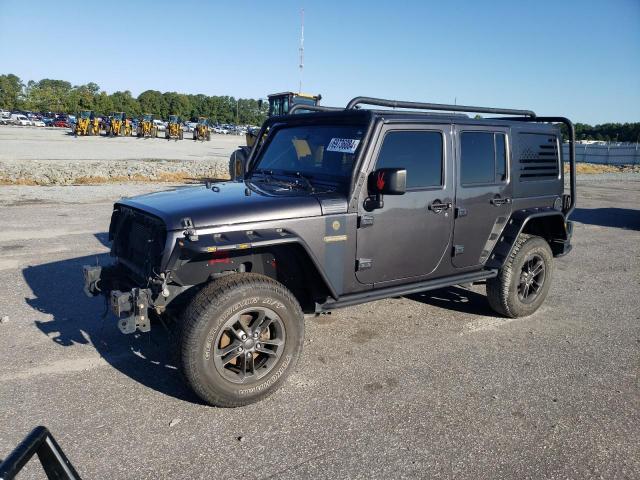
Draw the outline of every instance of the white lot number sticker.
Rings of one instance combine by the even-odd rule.
[[[360,139],[352,139],[332,138],[327,148],[327,152],[337,152],[344,153],[353,154],[357,148],[360,142]]]

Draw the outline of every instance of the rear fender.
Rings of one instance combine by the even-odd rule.
[[[570,251],[571,223],[567,221],[562,213],[552,208],[536,208],[521,210],[514,212],[509,220],[485,265],[489,268],[501,268],[511,252],[518,236],[523,233],[539,236],[545,239],[549,244],[554,256],[562,256]]]

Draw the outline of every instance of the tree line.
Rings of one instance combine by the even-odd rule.
[[[148,112],[165,119],[172,113],[193,121],[199,116],[206,116],[215,122],[260,125],[266,118],[268,107],[266,102],[261,103],[255,99],[238,99],[228,96],[215,96],[184,94],[173,92],[161,92],[154,90],[146,90],[134,98],[129,90],[114,92],[110,94],[104,91],[95,83],[91,82],[85,85],[72,85],[69,81],[46,79],[24,83],[16,74],[0,75],[0,108],[8,110],[23,110],[75,114],[82,110],[92,110],[101,115],[109,114],[116,111],[123,111],[130,116],[136,116]],[[596,140],[626,142],[640,142],[640,122],[634,123],[609,123],[593,126],[581,123],[575,123],[576,135],[577,140]],[[563,126],[563,132],[566,139],[566,132]]]
[[[104,91],[95,83],[91,82],[84,85],[73,85],[65,80],[44,79],[37,81],[30,80],[25,84],[17,75],[5,74],[0,76],[0,108],[11,111],[18,110],[75,114],[82,110],[92,110],[99,115],[107,115],[120,110],[132,117],[145,113],[151,113],[160,118],[167,119],[169,115],[175,114],[186,120],[204,116],[215,122],[260,125],[266,118],[268,107],[267,102],[260,102],[255,99],[239,99],[229,96],[209,96],[202,94],[185,94],[174,92],[161,92],[154,90],[147,90],[135,97],[127,90],[114,92],[110,94]]]

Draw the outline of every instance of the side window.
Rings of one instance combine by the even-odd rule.
[[[393,131],[386,134],[377,161],[376,168],[405,168],[407,172],[407,189],[439,186],[443,185],[443,138],[441,132],[431,131]]]
[[[504,134],[489,132],[462,132],[461,139],[460,181],[462,185],[485,184],[491,184],[506,181],[507,177],[506,139]]]

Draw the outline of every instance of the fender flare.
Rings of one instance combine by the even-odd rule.
[[[198,241],[192,241],[185,237],[179,237],[167,262],[166,269],[172,269],[186,254],[192,258],[199,255],[226,252],[230,254],[249,255],[256,250],[266,248],[291,244],[299,245],[308,257],[333,300],[338,300],[338,293],[317,258],[304,240],[297,235],[283,229],[265,229],[242,231],[235,231],[211,235],[199,235]]]
[[[556,222],[561,221],[563,231],[561,236],[555,235],[551,238],[546,239],[551,242],[561,242],[563,245],[569,242],[571,235],[571,230],[563,213],[550,207],[544,208],[524,209],[513,212],[494,247],[485,265],[488,268],[501,268],[505,261],[510,255],[517,238],[529,226],[531,221],[540,218],[557,218]]]

